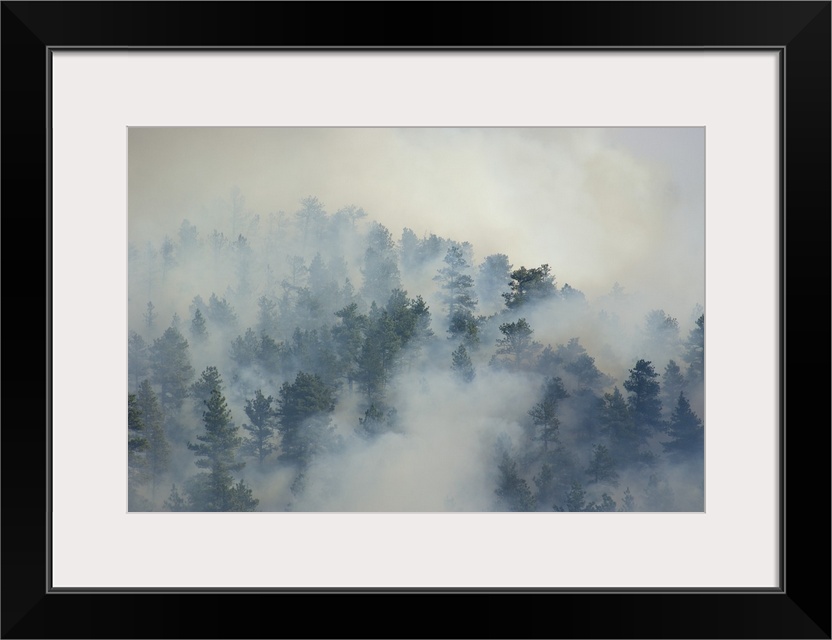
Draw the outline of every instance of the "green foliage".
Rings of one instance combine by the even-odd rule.
[[[359,425],[356,429],[356,433],[363,438],[368,439],[372,439],[384,433],[395,430],[397,423],[397,411],[394,407],[387,408],[383,405],[373,403],[365,412],[364,417],[359,419]]]
[[[380,224],[374,222],[367,238],[368,246],[365,252],[363,274],[364,278],[362,293],[365,298],[370,301],[380,301],[387,300],[393,290],[401,288],[400,274],[397,264],[397,259],[392,238],[388,229]]]
[[[452,354],[452,369],[459,379],[467,383],[473,382],[476,374],[472,362],[464,344],[461,344]]]
[[[557,290],[555,286],[554,276],[550,274],[550,268],[548,264],[544,264],[539,267],[529,269],[522,267],[510,273],[511,280],[509,283],[510,291],[503,294],[506,306],[510,309],[515,309],[532,302],[553,299],[557,296]]]
[[[637,425],[632,417],[626,401],[617,386],[612,393],[605,394],[601,412],[601,421],[602,431],[608,436],[611,446],[611,456],[623,464],[630,464],[640,459],[640,447],[647,442],[647,431]]]
[[[148,381],[144,380],[139,387],[136,397],[136,405],[145,429],[145,434],[147,445],[145,452],[145,474],[151,485],[151,500],[155,501],[156,491],[159,482],[170,467],[171,449],[164,430],[163,415],[157,397]]]
[[[243,429],[251,434],[243,443],[243,450],[246,454],[256,457],[261,467],[264,459],[274,451],[276,447],[272,441],[275,429],[276,413],[272,406],[274,400],[272,396],[265,397],[260,389],[257,389],[253,399],[246,399],[245,412],[251,424],[243,424]]]
[[[442,300],[448,308],[448,325],[449,339],[458,339],[462,336],[470,345],[478,343],[477,331],[478,325],[473,313],[476,308],[477,300],[473,296],[474,281],[472,277],[467,273],[471,268],[465,253],[466,247],[454,242],[448,249],[444,261],[446,266],[438,270],[438,275],[433,279],[439,282],[442,290]]]
[[[559,403],[569,396],[564,387],[561,378],[549,378],[544,386],[541,400],[528,412],[532,419],[532,423],[535,428],[534,439],[543,442],[543,450],[547,452],[549,443],[558,443],[560,421],[557,416]]]
[[[517,322],[504,323],[499,326],[499,330],[503,334],[503,338],[497,340],[497,354],[505,357],[496,360],[496,364],[501,365],[511,370],[518,370],[529,367],[541,346],[539,343],[532,340],[533,331],[525,318],[520,318]]]
[[[160,389],[159,400],[166,414],[179,411],[188,391],[188,386],[194,375],[194,371],[191,365],[188,349],[188,342],[176,328],[170,327],[164,332],[162,336],[154,341],[151,354],[153,381]]]
[[[148,447],[147,439],[145,435],[145,428],[137,402],[136,394],[128,394],[128,483],[131,490],[135,492],[137,484],[143,481],[145,465],[145,453]]]
[[[535,511],[536,501],[526,481],[519,475],[516,462],[508,453],[504,453],[498,468],[498,485],[495,492],[500,501],[499,511]]]
[[[190,331],[191,336],[195,343],[204,343],[208,337],[208,333],[204,316],[200,309],[196,308],[191,324]]]
[[[353,302],[335,313],[335,315],[339,320],[332,329],[332,337],[337,356],[339,374],[351,384],[354,380],[364,341],[364,333],[368,325],[368,316],[359,313],[357,303]]]
[[[690,407],[689,402],[684,394],[680,392],[670,420],[668,432],[672,440],[663,444],[664,449],[668,456],[677,461],[686,460],[702,462],[704,454],[704,432],[703,423]]]
[[[618,486],[619,475],[616,471],[616,464],[605,444],[596,444],[593,448],[593,455],[589,466],[586,471],[593,479],[594,483],[605,483],[614,486]]]
[[[213,292],[209,299],[207,314],[208,319],[218,327],[222,329],[230,329],[236,326],[237,321],[237,317],[233,307],[224,296],[221,300]]]
[[[653,310],[646,314],[644,332],[648,349],[657,349],[661,355],[672,353],[676,353],[679,345],[679,328],[678,321],[666,314],[664,310]]]
[[[659,396],[660,386],[656,379],[658,375],[655,371],[651,362],[639,359],[634,368],[629,370],[629,377],[623,384],[624,388],[629,392],[628,405],[632,417],[637,425],[650,428],[655,431],[662,431],[666,428],[661,416],[662,406]]]
[[[142,336],[134,331],[130,331],[128,338],[128,377],[132,388],[136,389],[140,381],[148,376],[150,372],[150,355],[148,347]]]
[[[704,313],[696,321],[696,326],[690,332],[685,344],[686,349],[683,358],[688,365],[687,378],[691,384],[702,384],[704,381],[704,354],[705,320]]]
[[[586,497],[586,493],[579,481],[572,481],[569,491],[565,495],[565,502],[564,506],[554,505],[554,510],[560,512],[582,512],[587,510]]]
[[[587,511],[602,512],[615,512],[617,504],[613,498],[604,492],[601,497],[601,503],[597,504],[594,502],[590,503],[585,510]]]
[[[236,495],[233,491],[233,472],[241,470],[246,464],[237,460],[237,452],[242,442],[241,438],[237,435],[238,429],[234,424],[225,399],[219,389],[215,388],[206,404],[206,409],[202,416],[206,432],[197,436],[198,444],[188,443],[188,448],[194,451],[196,467],[209,470],[204,474],[198,474],[189,495],[194,511],[228,511],[236,507]]]
[[[316,454],[332,444],[333,436],[333,429],[330,424],[330,415],[335,409],[335,398],[332,390],[316,375],[299,372],[293,383],[284,383],[279,391],[277,415],[280,421],[277,428],[281,436],[281,458],[286,461],[305,467]]]
[[[211,398],[212,392],[216,390],[223,392],[224,388],[222,378],[216,366],[208,366],[196,381],[190,385],[189,390],[190,395],[195,399],[194,409],[197,415],[201,417],[205,409],[205,405]]]
[[[671,359],[666,366],[662,379],[662,394],[663,406],[668,407],[675,405],[679,395],[685,388],[685,380],[680,368],[676,362]]]

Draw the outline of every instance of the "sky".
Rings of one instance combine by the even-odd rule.
[[[219,201],[229,201],[231,189],[239,186],[247,209],[262,216],[282,211],[293,215],[303,197],[316,196],[331,214],[348,204],[362,207],[369,216],[387,226],[396,240],[407,226],[421,236],[430,233],[473,244],[476,264],[492,253],[506,253],[515,267],[549,264],[559,284],[569,283],[592,299],[609,292],[615,282],[671,315],[686,317],[696,304],[704,305],[705,129],[699,128],[129,128],[128,137],[129,241],[138,246],[176,232],[185,217],[207,235],[217,223],[211,216]]]

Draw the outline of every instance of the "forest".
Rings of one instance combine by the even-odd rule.
[[[519,264],[507,252],[481,256],[467,240],[386,227],[355,204],[330,210],[314,195],[300,200],[295,211],[260,214],[247,208],[244,194],[236,187],[221,205],[220,228],[200,228],[185,218],[176,232],[129,248],[127,412],[128,510],[137,511],[573,512],[704,511],[704,308],[696,304],[685,318],[673,317],[660,308],[642,307],[624,283],[610,282],[607,294],[590,299],[569,276],[569,263]]]

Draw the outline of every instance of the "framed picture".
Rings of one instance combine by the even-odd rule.
[[[805,283],[828,292],[830,3],[590,3],[489,4],[455,18],[456,5],[426,5],[409,20],[426,35],[399,45],[365,27],[380,6],[334,5],[340,24],[356,25],[344,42],[343,30],[318,26],[313,6],[287,3],[8,3],[2,5],[5,238],[46,238],[6,247],[7,335],[33,336],[13,344],[37,345],[6,369],[7,428],[3,430],[3,634],[5,637],[398,635],[362,621],[353,629],[348,610],[312,627],[246,613],[266,606],[271,611],[301,598],[324,598],[328,607],[384,596],[391,613],[408,620],[406,635],[436,635],[434,621],[411,615],[417,596],[471,621],[450,633],[509,637],[830,637],[828,518],[799,507],[810,497],[828,516],[829,432],[815,425],[817,398],[829,390],[808,364],[817,352],[817,295],[803,294]],[[607,181],[568,171],[578,160],[565,153],[557,167],[582,180],[583,190],[559,190],[561,198],[598,198],[612,180],[639,184],[632,158],[636,147],[673,177],[673,158],[689,178],[704,156],[704,312],[708,315],[703,395],[705,465],[700,508],[691,507],[690,485],[670,484],[684,505],[622,513],[621,487],[605,494],[616,513],[602,512],[604,482],[615,486],[598,459],[592,492],[583,503],[565,493],[548,497],[555,508],[544,514],[507,513],[513,505],[499,489],[485,492],[492,502],[386,503],[313,501],[320,475],[304,466],[310,493],[303,496],[301,474],[257,486],[251,496],[269,509],[251,513],[209,513],[196,491],[183,492],[192,513],[144,512],[164,501],[144,485],[131,492],[124,392],[139,393],[131,386],[126,334],[163,312],[163,327],[197,316],[190,306],[201,292],[209,310],[207,261],[185,278],[141,271],[154,261],[130,258],[137,242],[176,232],[199,196],[232,179],[253,187],[225,192],[256,200],[309,185],[316,155],[328,159],[317,180],[336,208],[354,203],[353,194],[388,193],[421,204],[421,210],[441,207],[380,164],[367,162],[391,130],[411,136],[404,156],[383,155],[411,174],[416,148],[427,149],[421,164],[452,174],[445,184],[469,178],[484,192],[483,161],[525,157],[493,150],[544,148],[546,136],[572,131],[571,148],[625,158],[629,173],[605,164]],[[511,224],[522,227],[514,245],[551,244],[567,255],[571,241],[557,240],[547,211],[535,217],[463,212],[448,231],[437,232],[447,259],[469,234],[478,257],[501,254],[498,234],[508,243]],[[644,213],[674,200],[651,189],[612,190],[599,208],[619,211],[617,219],[644,229],[622,234],[633,253],[661,250],[659,242],[637,243],[654,225]],[[668,295],[702,287],[680,248],[652,261]],[[503,202],[534,207],[551,198],[552,173],[502,186],[494,181],[475,208],[485,212],[500,192],[519,186],[531,192]],[[355,378],[357,425],[396,426],[374,405],[390,398]],[[232,241],[267,238],[250,218],[271,213],[268,204],[241,208],[226,232]],[[434,331],[453,334],[441,312],[443,283],[430,294]],[[616,227],[607,218],[563,232],[597,236]],[[453,162],[436,156],[437,136],[455,135]],[[534,428],[537,396],[514,393]],[[367,274],[365,245],[343,272]],[[232,271],[235,295],[247,281],[239,264],[217,266]],[[45,328],[17,307],[37,300]],[[221,369],[241,390],[250,369]],[[507,402],[494,392],[484,414],[496,415]],[[272,393],[291,393],[293,380],[283,372]],[[504,620],[482,619],[482,606],[500,606]],[[367,167],[365,191],[357,191],[354,166]],[[672,435],[654,436],[657,451],[671,450]],[[31,362],[46,362],[46,394]],[[233,410],[239,414],[257,385],[240,393]],[[165,613],[168,627],[141,611],[143,605]],[[416,205],[404,225],[428,224]],[[503,367],[520,369],[518,353],[505,352]],[[613,263],[614,251],[597,249],[595,263]],[[547,267],[547,260],[523,257],[522,267]],[[185,423],[182,440],[206,442]],[[224,611],[219,622],[203,618],[206,607]],[[301,507],[290,513],[280,510],[288,495]],[[259,158],[289,150],[273,167]],[[430,276],[453,265],[439,256]],[[494,321],[493,342],[510,338]],[[593,442],[576,451],[590,464]],[[610,147],[613,128],[629,142]],[[684,147],[679,132],[692,132],[697,141]],[[521,469],[541,478],[542,462]],[[296,206],[315,209],[315,192]],[[24,207],[47,215],[8,215]],[[24,397],[29,411],[8,413]],[[502,166],[494,175],[509,176],[516,166]],[[623,387],[627,371],[610,370]],[[284,258],[278,275],[289,282]]]

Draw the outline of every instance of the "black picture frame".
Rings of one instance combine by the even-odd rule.
[[[818,2],[576,2],[522,3],[3,2],[0,16],[2,56],[2,265],[3,327],[6,340],[2,363],[3,399],[0,569],[2,638],[201,637],[394,637],[815,638],[830,638],[830,505],[829,352],[830,301],[830,1]],[[772,590],[532,591],[493,590],[446,592],[428,590],[235,592],[216,590],[53,593],[49,586],[49,392],[60,381],[50,380],[50,207],[49,90],[50,51],[67,47],[92,49],[157,48],[407,48],[524,49],[529,47],[623,50],[695,49],[700,50],[772,49],[779,52],[781,65],[781,306],[781,532],[780,588]]]

